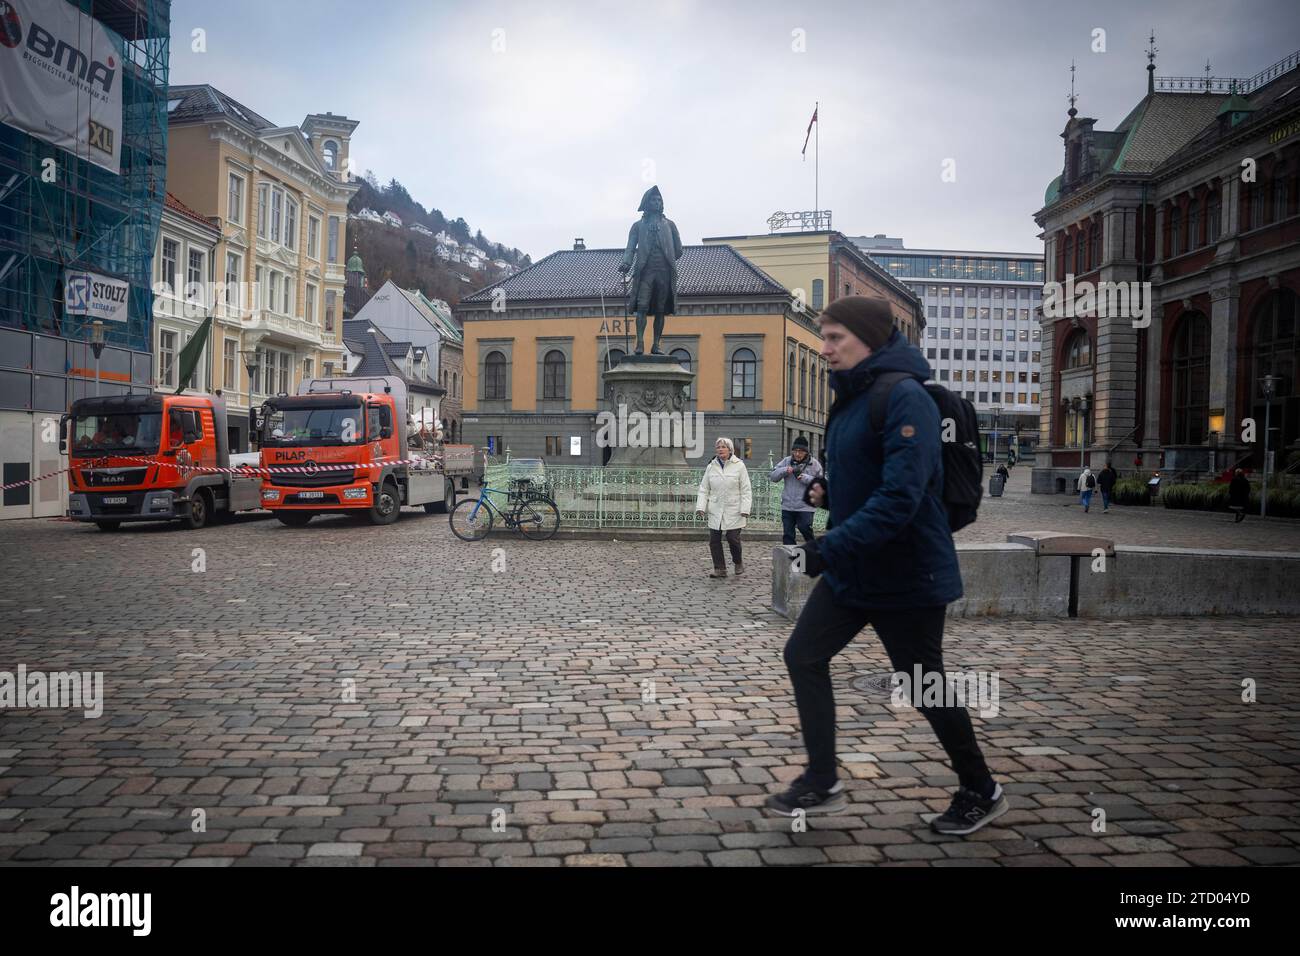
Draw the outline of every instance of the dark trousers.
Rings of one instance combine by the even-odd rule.
[[[782,517],[783,533],[782,544],[787,545],[796,545],[796,529],[800,532],[806,542],[814,541],[813,524],[813,512],[793,511],[783,509],[781,513]]]
[[[943,673],[942,638],[946,609],[942,606],[891,611],[870,611],[837,605],[826,582],[819,581],[809,596],[783,654],[794,689],[803,738],[809,759],[808,769],[815,782],[828,786],[836,779],[835,708],[829,661],[869,623],[885,647],[895,672],[912,675],[918,662],[924,673]],[[918,707],[931,725],[963,787],[983,789],[990,777],[965,707]]]
[[[709,542],[714,568],[720,570],[726,568],[722,544],[723,531],[710,529],[710,538]],[[742,564],[742,553],[740,537],[742,529],[737,528],[724,532],[733,562],[733,564]]]

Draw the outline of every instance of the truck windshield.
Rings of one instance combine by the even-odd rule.
[[[162,415],[158,412],[94,414],[75,417],[71,451],[74,456],[81,457],[97,456],[108,452],[123,453],[156,454],[160,446]]]
[[[267,426],[265,444],[280,446],[303,445],[329,445],[358,443],[364,441],[364,420],[359,406],[331,407],[326,406],[305,408],[272,409]]]

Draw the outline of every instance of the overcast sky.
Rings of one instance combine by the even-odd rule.
[[[280,125],[300,123],[307,113],[332,111],[360,121],[351,146],[355,170],[402,182],[415,199],[538,258],[584,237],[589,247],[622,245],[644,189],[657,182],[685,243],[711,236],[766,232],[771,212],[814,209],[814,145],[802,162],[800,152],[815,102],[820,102],[820,207],[832,210],[834,227],[850,235],[885,233],[912,247],[1041,252],[1033,217],[1048,183],[1060,170],[1072,57],[1076,61],[1080,113],[1111,130],[1145,93],[1146,37],[1155,28],[1158,75],[1202,75],[1208,58],[1216,76],[1250,76],[1294,51],[1300,32],[1291,0],[1198,0],[1055,3],[1041,0],[854,0],[797,3],[762,0],[649,0],[645,4],[487,0],[173,0],[171,82],[211,83]],[[206,53],[192,51],[194,29],[205,29]],[[956,182],[941,180],[946,159],[955,160]],[[1104,30],[1105,53],[1092,52],[1097,28]]]

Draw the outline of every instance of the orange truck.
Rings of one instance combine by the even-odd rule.
[[[61,420],[60,450],[70,456],[68,518],[94,523],[103,531],[116,531],[123,522],[179,520],[187,529],[199,529],[215,518],[260,507],[261,479],[249,473],[202,471],[199,467],[231,469],[225,402],[221,397],[203,394],[153,395],[106,396],[77,399]]]
[[[273,397],[249,414],[252,432],[259,440],[264,478],[260,503],[286,525],[302,526],[321,513],[350,513],[382,526],[398,520],[402,506],[423,506],[428,513],[445,511],[455,503],[455,483],[434,454],[409,447],[414,437],[408,430],[405,382],[396,376],[304,380],[297,395]]]

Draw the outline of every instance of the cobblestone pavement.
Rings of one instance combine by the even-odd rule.
[[[948,666],[999,673],[1000,713],[975,724],[1013,809],[995,824],[966,840],[931,835],[920,816],[943,808],[954,779],[916,711],[890,709],[885,691],[853,688],[853,679],[889,670],[875,639],[867,633],[833,663],[840,711],[840,752],[851,804],[844,816],[811,819],[805,833],[759,811],[766,794],[797,774],[802,759],[792,699],[780,656],[790,626],[768,610],[768,546],[751,545],[746,576],[710,581],[705,543],[529,542],[498,533],[477,545],[454,540],[444,519],[407,511],[399,525],[380,529],[330,517],[301,530],[254,518],[197,532],[142,526],[114,535],[54,520],[0,522],[0,669],[103,671],[106,703],[100,719],[56,709],[0,711],[0,862],[134,865],[766,865],[829,864],[1078,866],[1300,864],[1300,675],[1293,619],[1171,620],[1082,624],[950,621]],[[1257,681],[1258,703],[1241,702],[1243,679]]]
[[[1112,506],[1110,513],[1103,513],[1099,494],[1095,495],[1090,511],[1084,514],[1078,496],[1030,494],[1030,467],[1021,464],[1013,469],[1004,496],[996,498],[985,495],[980,507],[978,521],[955,535],[957,543],[1004,543],[1009,532],[1027,530],[1049,530],[1100,535],[1122,545],[1249,550],[1300,550],[1300,519],[1250,517],[1236,525],[1232,514],[1168,509],[1157,503],[1150,506]],[[992,471],[986,465],[986,478]]]

